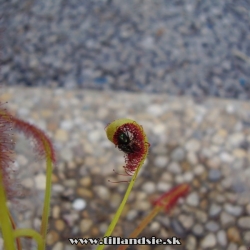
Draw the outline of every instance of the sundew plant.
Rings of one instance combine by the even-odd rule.
[[[51,189],[51,179],[53,167],[55,163],[55,151],[50,140],[49,139],[42,130],[24,121],[13,116],[5,109],[0,109],[0,226],[2,235],[4,242],[4,246],[6,250],[22,249],[20,237],[24,237],[33,238],[37,243],[37,249],[41,250],[45,248],[46,236],[47,232],[50,203]],[[32,229],[17,229],[10,213],[7,206],[7,199],[13,198],[13,194],[11,186],[10,174],[11,168],[10,166],[13,161],[12,156],[11,158],[13,145],[11,134],[12,129],[16,129],[24,133],[29,138],[35,139],[35,152],[46,160],[46,184],[43,208],[42,222],[41,225],[40,232],[37,232]]]
[[[9,250],[22,250],[21,237],[35,240],[38,250],[42,250],[46,249],[46,237],[48,226],[48,220],[50,212],[50,203],[52,176],[52,172],[56,162],[55,151],[52,143],[46,134],[37,127],[11,115],[8,111],[0,106],[0,227],[2,236],[4,243],[4,249]],[[12,140],[12,134],[14,130],[22,132],[26,137],[34,140],[35,152],[46,160],[46,185],[43,204],[43,211],[40,231],[36,231],[30,228],[17,228],[9,210],[7,205],[7,201],[15,198],[15,192],[13,180],[10,177],[12,169],[10,165],[14,162],[13,155],[14,144]],[[142,126],[141,126],[134,121],[129,119],[121,119],[111,122],[106,128],[107,138],[120,150],[125,154],[125,164],[124,168],[125,174],[132,177],[128,184],[127,190],[116,213],[107,230],[104,237],[111,236],[121,214],[141,168],[147,156],[150,145]],[[154,202],[154,207],[131,234],[129,238],[136,238],[155,216],[162,210],[169,211],[175,205],[179,198],[187,194],[189,190],[189,185],[183,184],[172,189],[163,195]],[[126,242],[117,249],[126,249],[130,242]],[[103,249],[106,245],[101,245],[97,246],[98,250]]]

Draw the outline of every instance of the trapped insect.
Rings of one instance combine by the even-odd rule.
[[[133,134],[128,131],[122,132],[121,130],[121,132],[118,136],[118,141],[117,139],[118,144],[117,145],[119,149],[125,153],[129,154],[131,153],[135,153],[140,151],[140,146],[139,144],[134,137]]]
[[[123,166],[126,174],[132,176],[135,172],[138,167],[144,161],[149,149],[150,145],[145,134],[142,126],[138,124],[134,121],[130,119],[118,119],[107,125],[106,129],[107,136],[110,141],[115,144],[115,146],[125,153],[125,157],[124,155],[126,165]]]

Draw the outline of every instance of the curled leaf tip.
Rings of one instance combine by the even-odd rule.
[[[124,167],[126,174],[133,175],[138,166],[143,163],[147,155],[149,146],[148,140],[146,135],[141,125],[130,119],[125,118],[123,119],[118,119],[107,125],[106,129],[106,133],[108,138],[111,142],[115,144],[115,146],[125,153],[125,161],[126,165]]]

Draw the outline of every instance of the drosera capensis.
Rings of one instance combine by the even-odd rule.
[[[109,237],[112,233],[117,223],[125,205],[137,177],[138,173],[142,166],[147,156],[150,145],[148,141],[147,137],[143,129],[143,127],[136,122],[130,119],[125,118],[116,120],[109,124],[106,128],[106,133],[109,140],[117,147],[125,153],[125,164],[124,168],[127,175],[132,176],[128,186],[127,190],[119,207],[104,236],[105,237]],[[128,143],[125,139],[125,145],[129,147],[121,147],[121,134],[122,136],[122,142],[124,142],[124,133],[126,137],[127,136],[132,136]],[[102,250],[105,246],[103,245],[99,245],[96,250]]]
[[[46,237],[48,225],[48,217],[49,217],[52,175],[53,168],[56,162],[55,150],[52,143],[46,134],[42,130],[31,124],[13,116],[5,109],[0,107],[0,197],[0,227],[4,243],[4,249],[13,250],[23,250],[20,239],[24,237],[32,239],[36,241],[38,250],[44,250],[46,247]],[[11,199],[11,181],[8,176],[10,170],[9,166],[13,162],[12,153],[13,144],[11,140],[12,129],[22,131],[25,136],[34,140],[35,144],[35,152],[46,160],[46,184],[43,207],[42,221],[40,231],[38,232],[30,228],[17,228],[9,210],[7,204],[7,199]],[[119,219],[140,170],[148,154],[150,145],[142,126],[133,120],[129,119],[120,119],[112,122],[106,128],[106,134],[109,140],[120,150],[125,154],[125,167],[124,165],[125,176],[131,176],[127,190],[119,207],[104,236],[105,237],[110,237]],[[187,184],[182,184],[163,195],[154,203],[155,206],[153,210],[132,233],[129,237],[137,237],[140,233],[157,214],[164,209],[168,210],[174,206],[179,198],[187,193],[189,188]],[[103,249],[106,245],[98,245],[97,250]],[[125,249],[127,246],[122,246],[118,249]]]
[[[0,108],[0,174],[0,227],[4,243],[4,248],[8,250],[22,249],[21,243],[19,239],[21,237],[33,238],[36,241],[38,250],[45,250],[46,238],[50,206],[51,188],[51,179],[53,167],[56,161],[54,148],[51,141],[43,131],[31,124],[13,116],[5,109]],[[34,139],[35,145],[35,152],[46,160],[46,183],[43,207],[43,211],[40,232],[34,230],[29,228],[17,228],[7,206],[7,198],[11,198],[8,194],[8,190],[10,190],[11,183],[9,180],[8,175],[11,170],[9,167],[13,161],[10,157],[12,150],[10,146],[11,142],[10,127],[24,133],[26,137]]]

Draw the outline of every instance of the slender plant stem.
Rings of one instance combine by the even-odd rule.
[[[3,185],[2,186],[3,180],[2,172],[0,169],[0,202],[1,206],[0,213],[0,225],[2,233],[2,236],[4,240],[4,245],[5,249],[10,250],[15,250],[15,245],[14,241],[12,225],[9,216],[9,211],[7,207],[7,202],[5,192]]]
[[[138,163],[138,166],[128,186],[127,190],[121,203],[115,215],[104,236],[105,237],[109,237],[112,233],[117,223],[126,203],[130,193],[132,189],[138,174],[138,173],[142,166],[147,156],[148,152],[148,148],[150,145],[148,142],[146,135],[144,134],[142,126],[137,125],[140,131],[141,132],[137,132],[143,137],[143,142],[146,149],[147,150],[143,151],[143,156]],[[110,141],[114,143],[114,140],[115,130],[117,130],[117,127],[121,126],[127,122],[128,123],[133,123],[137,124],[133,121],[128,119],[119,119],[110,124],[108,128],[106,130],[107,136]],[[102,250],[105,246],[106,245],[102,245],[98,244],[97,250]]]
[[[143,164],[144,160],[143,162],[141,162],[139,167],[137,169],[131,180],[126,192],[122,201],[113,219],[104,236],[105,237],[109,237],[112,233],[118,221],[124,207],[131,191],[135,182],[137,176],[140,169]],[[106,245],[99,245],[96,250],[102,250],[105,246]]]
[[[168,211],[175,205],[179,198],[185,195],[186,195],[189,190],[189,186],[186,184],[182,184],[172,189],[168,192],[163,195],[159,198],[161,202],[155,206],[151,212],[145,217],[134,231],[130,234],[128,238],[136,238],[142,231],[153,219],[159,212],[163,210],[164,206],[166,209],[166,211]],[[129,246],[127,245],[123,245],[118,248],[118,250],[124,250]]]
[[[43,213],[42,217],[41,230],[41,235],[43,239],[43,248],[41,249],[45,249],[46,239],[47,230],[48,226],[48,220],[49,216],[51,192],[52,180],[52,162],[50,158],[47,158],[46,163],[47,163],[46,172],[46,185],[44,201]]]
[[[12,229],[15,230],[16,228],[16,226],[11,214],[9,210],[9,217],[12,225]],[[17,250],[22,250],[22,247],[21,242],[19,238],[16,238],[16,240]]]
[[[129,238],[134,238],[138,236],[142,231],[154,218],[163,208],[159,206],[156,206],[150,213],[147,217],[145,217],[138,227],[130,234]]]
[[[162,207],[160,206],[156,206],[143,220],[135,230],[130,234],[128,238],[136,238],[149,223],[149,222],[153,220],[153,219],[162,209]],[[121,246],[116,250],[124,250],[129,246],[127,245],[123,245]]]
[[[42,237],[39,233],[32,229],[17,229],[15,230],[14,231],[14,237],[17,238],[22,237],[26,237],[33,238],[37,243],[37,249],[39,250],[43,250],[44,241]]]

